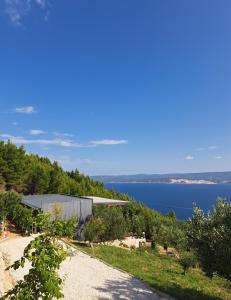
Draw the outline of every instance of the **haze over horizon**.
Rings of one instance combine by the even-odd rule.
[[[224,171],[231,171],[230,113],[231,109],[231,33],[231,2],[227,0],[219,2],[212,0],[186,2],[182,0],[170,1],[133,0],[121,1],[80,1],[24,0],[12,1],[3,0],[0,4],[0,83],[0,140],[10,140],[18,145],[24,145],[27,151],[41,155],[57,161],[66,169],[78,168],[82,172],[91,175],[110,175],[190,173]]]

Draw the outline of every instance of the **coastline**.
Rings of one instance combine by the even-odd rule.
[[[223,184],[228,185],[228,183],[223,183],[225,182],[220,183],[214,182],[206,182],[208,183],[203,182],[199,183],[193,182],[188,183],[184,182],[167,182],[145,181],[101,181],[105,184],[159,184],[176,185],[201,185],[205,184],[208,185],[212,185]]]

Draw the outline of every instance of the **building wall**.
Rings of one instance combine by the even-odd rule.
[[[55,202],[51,203],[43,202],[42,205],[41,210],[45,212],[49,212],[54,218],[55,216],[55,210],[59,210],[59,208],[61,212],[60,217],[63,220],[67,220],[72,218],[76,218],[80,221],[85,221],[87,217],[92,215],[92,200],[88,199],[75,199],[75,201],[69,200],[71,201],[59,202]]]

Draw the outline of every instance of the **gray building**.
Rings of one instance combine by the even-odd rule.
[[[77,218],[80,222],[84,222],[87,218],[87,217],[92,215],[92,211],[93,201],[91,198],[79,197],[62,195],[58,194],[48,194],[44,195],[31,195],[22,197],[22,203],[27,206],[41,211],[50,213],[54,218],[55,214],[55,210],[60,209],[60,219],[67,220],[73,218]]]

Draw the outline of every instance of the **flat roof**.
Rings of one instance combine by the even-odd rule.
[[[84,196],[84,198],[92,199],[93,200],[93,204],[100,204],[98,205],[102,204],[109,205],[120,206],[125,205],[129,202],[127,201],[120,200],[107,198],[92,196]]]
[[[89,198],[86,199],[86,197],[79,197],[66,195],[56,194],[44,194],[42,195],[33,195],[23,196],[22,199],[22,203],[32,208],[37,209],[42,209],[42,204],[45,203],[59,203],[76,201],[80,201],[84,199],[89,200]]]

